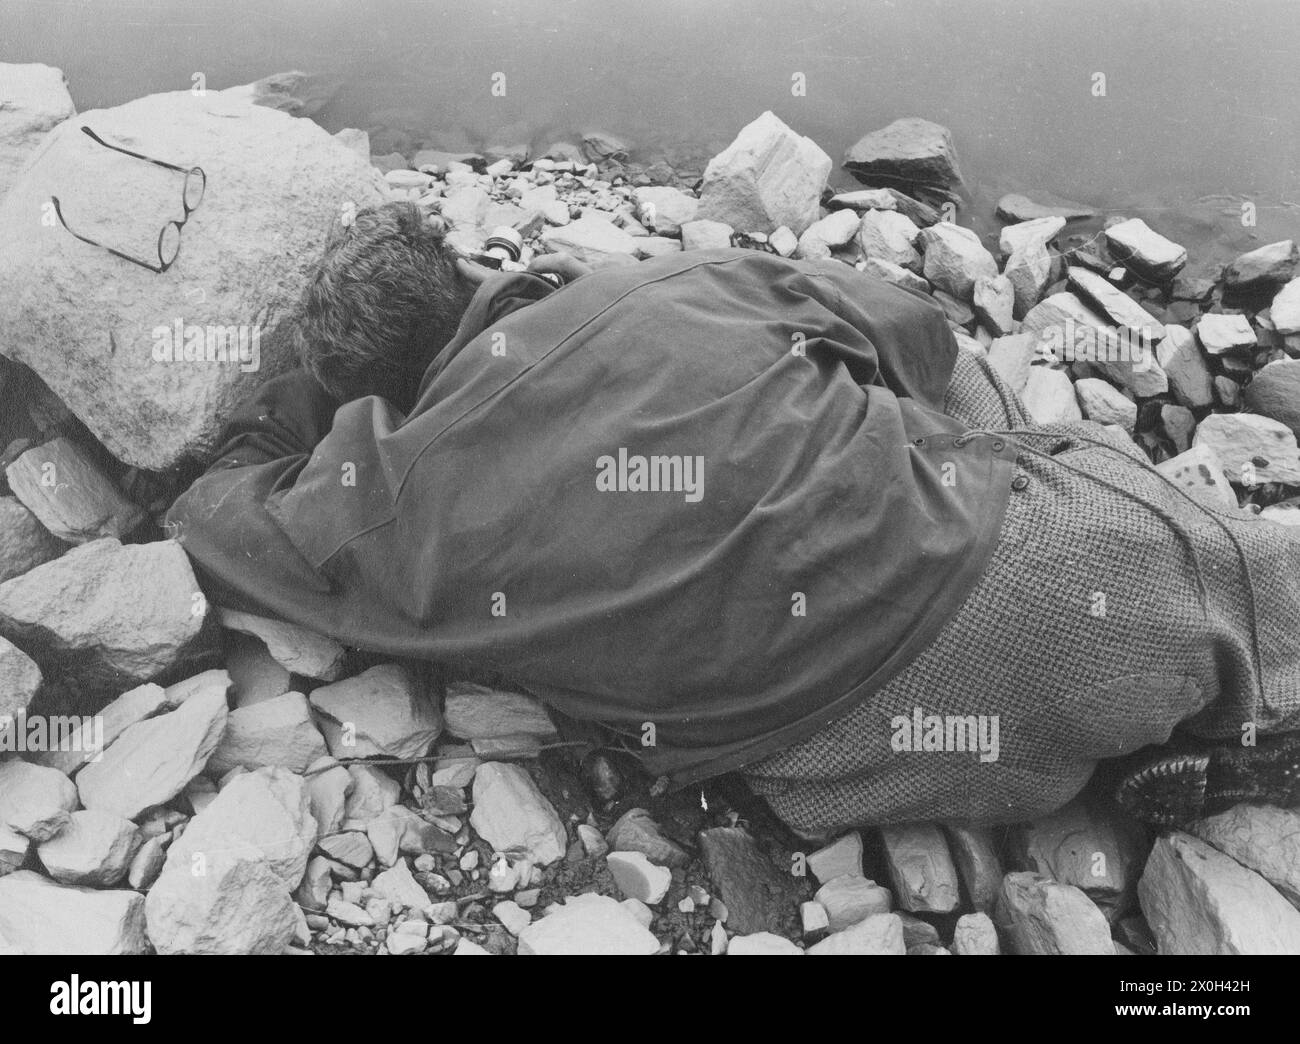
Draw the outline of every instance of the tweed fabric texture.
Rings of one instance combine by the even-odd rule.
[[[1062,806],[1086,784],[1098,761],[1167,740],[1175,726],[1204,737],[1237,737],[1248,723],[1262,734],[1300,728],[1300,532],[1238,511],[1212,512],[1193,505],[1163,481],[1128,438],[1087,423],[1033,427],[1018,399],[982,359],[962,351],[944,409],[976,429],[1015,430],[1022,453],[997,548],[981,582],[929,647],[883,687],[808,740],[745,768],[746,779],[793,829],[810,836],[857,825],[931,821],[990,823],[1029,819]],[[997,759],[970,749],[900,750],[900,719],[914,719],[923,716],[983,718],[988,739],[997,720]]]

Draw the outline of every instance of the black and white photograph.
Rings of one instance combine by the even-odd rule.
[[[355,956],[1091,955],[1220,959],[1111,966],[874,967],[871,991],[942,1009],[947,984],[993,999],[1017,979],[1028,1003],[1061,1002],[1054,1018],[1240,1019],[1283,1003],[1248,956],[1300,955],[1300,5],[1277,0],[0,0],[0,956],[32,981],[32,1011],[170,1028],[163,1006],[193,1003],[170,955]],[[424,981],[425,964],[215,971],[275,1006],[295,982],[324,993]]]

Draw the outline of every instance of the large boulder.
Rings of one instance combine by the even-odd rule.
[[[818,219],[820,198],[832,165],[830,157],[812,140],[797,134],[769,110],[742,129],[734,141],[708,163],[701,190],[698,218],[727,223],[738,231],[770,233],[784,225],[798,236]]]
[[[124,496],[80,445],[65,436],[58,436],[25,452],[5,468],[5,478],[11,490],[52,535],[64,541],[80,544],[104,537],[120,538],[130,533],[144,518],[144,512]]]
[[[156,94],[66,122],[49,134],[0,206],[0,285],[6,286],[6,307],[0,315],[0,344],[6,354],[30,365],[119,459],[145,468],[162,469],[213,450],[223,419],[261,382],[293,364],[288,317],[330,230],[352,208],[382,203],[388,196],[379,173],[318,126],[225,92]],[[88,244],[54,224],[50,197],[58,197],[64,220],[75,233],[155,264],[157,237],[168,221],[183,219],[182,175],[108,149],[81,131],[83,125],[110,143],[171,163],[204,168],[208,190],[182,230],[180,253],[173,267],[161,275]]]
[[[924,119],[909,117],[896,120],[884,128],[867,134],[846,151],[843,165],[862,182],[872,185],[881,179],[931,187],[952,188],[961,184],[962,179],[951,135],[947,128]]]
[[[110,537],[74,548],[66,554],[0,586],[0,633],[19,644],[48,672],[75,676],[93,686],[122,688],[154,678],[198,651],[209,610],[184,551],[174,540],[127,546]]]
[[[58,124],[76,114],[64,75],[60,69],[38,63],[17,64],[0,63],[0,199],[9,190],[45,135]]]
[[[146,951],[144,897],[132,890],[105,890],[59,885],[30,870],[23,870],[0,878],[0,938],[29,955],[45,954],[70,956],[140,954]]]

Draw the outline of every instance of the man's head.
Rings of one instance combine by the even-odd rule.
[[[332,395],[345,401],[371,394],[380,395],[404,411],[412,407],[420,381],[430,361],[453,336],[475,287],[458,272],[455,251],[445,243],[443,228],[429,222],[418,207],[410,203],[390,203],[358,213],[350,226],[336,228],[304,294],[299,322],[299,350],[303,363]]]

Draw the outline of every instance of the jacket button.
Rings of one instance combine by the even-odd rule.
[[[1001,440],[992,442],[992,450],[995,452],[1000,452],[1004,448],[1004,444]]]
[[[1016,491],[1023,491],[1029,484],[1029,479],[1025,476],[1016,476],[1011,483],[1011,488]]]

